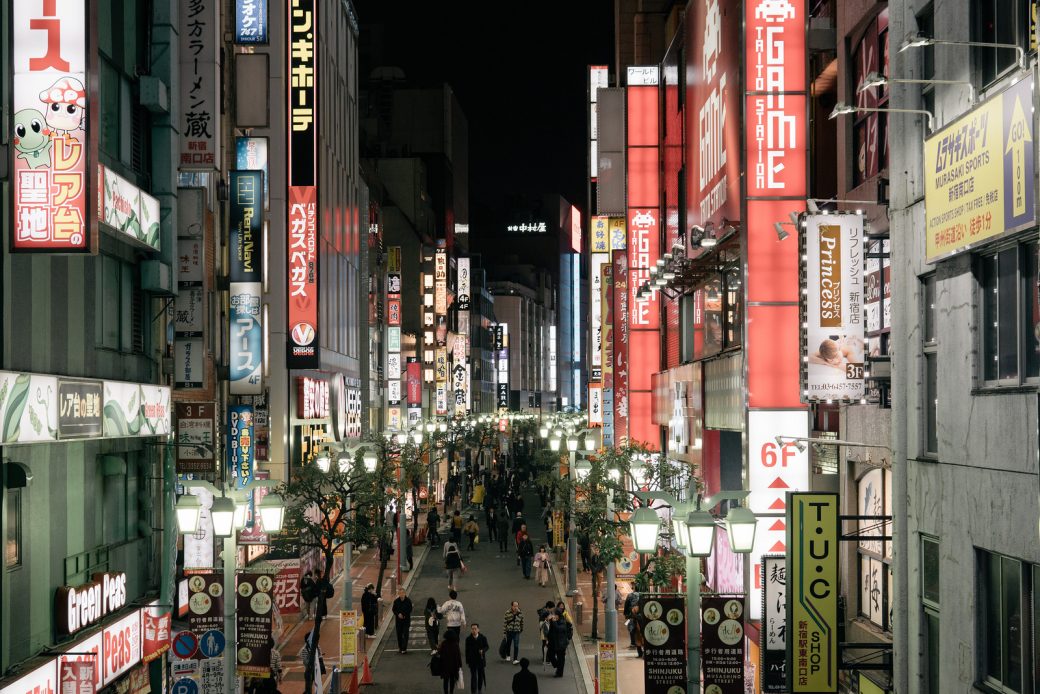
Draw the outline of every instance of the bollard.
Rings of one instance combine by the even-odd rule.
[[[574,607],[575,621],[577,625],[583,625],[583,602],[575,602]]]

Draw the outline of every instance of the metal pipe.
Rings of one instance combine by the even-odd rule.
[[[686,568],[687,584],[686,589],[687,607],[686,611],[687,625],[687,694],[700,694],[700,586],[701,582],[700,569],[700,558],[686,556]]]
[[[606,597],[604,614],[605,622],[605,636],[607,643],[617,643],[617,612],[615,602],[616,583],[615,578],[615,562],[611,561],[606,568]],[[613,518],[612,499],[612,490],[608,489],[607,496],[607,518],[610,522]]]
[[[224,635],[225,639],[223,681],[225,694],[236,694],[237,690],[236,681],[237,640],[236,625],[237,595],[235,583],[237,562],[236,532],[233,528],[231,534],[224,539],[223,558]]]
[[[568,474],[572,482],[569,486],[569,504],[570,516],[568,526],[569,530],[568,545],[568,582],[567,595],[574,595],[578,594],[577,581],[577,541],[574,509],[575,503],[575,492],[574,488],[576,451],[569,451],[569,465]]]

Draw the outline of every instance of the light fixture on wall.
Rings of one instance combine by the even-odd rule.
[[[971,103],[975,104],[975,91],[973,85],[968,80],[926,79],[900,78],[891,78],[875,71],[867,74],[857,88],[857,93],[861,93],[874,88],[887,86],[891,84],[926,84],[933,85],[937,84],[948,85],[962,85],[967,86]]]
[[[828,118],[834,119],[840,116],[856,113],[895,113],[922,114],[926,116],[927,120],[927,125],[929,133],[934,132],[934,118],[931,112],[923,109],[889,108],[879,108],[854,106],[843,102],[838,102],[835,106]]]
[[[1018,64],[1021,69],[1026,69],[1025,52],[1022,47],[1016,44],[989,42],[966,41],[941,39],[911,33],[907,35],[899,49],[900,53],[912,48],[917,48],[938,45],[1012,49],[1016,50],[1018,57]]]

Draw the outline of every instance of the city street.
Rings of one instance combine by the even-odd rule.
[[[497,651],[502,635],[502,619],[512,600],[518,600],[524,615],[524,631],[521,637],[520,655],[531,660],[531,669],[539,678],[539,694],[586,692],[573,646],[568,651],[564,676],[557,680],[550,665],[541,663],[541,650],[536,612],[547,600],[559,600],[555,584],[541,589],[534,580],[524,580],[512,550],[504,554],[498,551],[498,543],[490,540],[483,519],[483,512],[474,509],[473,514],[481,524],[480,540],[475,551],[463,551],[468,573],[456,583],[459,601],[463,603],[468,623],[479,623],[491,649],[487,658],[487,691],[492,692],[510,692],[513,676],[520,667],[498,659]],[[391,624],[372,664],[374,684],[365,688],[369,692],[386,693],[400,691],[440,691],[441,679],[431,676],[428,666],[430,654],[423,625],[422,609],[428,597],[434,597],[440,605],[449,598],[440,547],[428,555],[409,594],[414,604],[408,654],[398,654],[394,632]],[[537,519],[537,497],[529,494],[525,506],[532,513],[531,536],[536,547],[545,541],[544,527]],[[464,668],[467,691],[472,691],[468,668]]]

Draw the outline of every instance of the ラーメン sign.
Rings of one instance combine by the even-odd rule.
[[[805,290],[802,295],[805,320],[802,342],[803,386],[803,400],[808,403],[823,400],[860,400],[864,393],[864,342],[863,217],[858,214],[811,214],[806,216],[804,229],[803,276]]]
[[[786,642],[787,690],[793,694],[837,692],[840,657],[838,643],[838,572],[839,538],[838,495],[829,493],[793,493],[787,495],[787,526],[788,547],[786,568],[787,584]]]
[[[13,122],[5,122],[3,128],[11,127],[13,198],[12,249],[89,253],[97,247],[91,228],[90,192],[92,188],[88,163],[93,157],[90,141],[86,80],[87,4],[85,0],[28,0],[12,4],[10,36],[13,40]]]
[[[926,262],[934,262],[1004,234],[1031,227],[1035,224],[1035,134],[1032,87],[1034,79],[1031,75],[1000,92],[925,141],[924,163],[926,223]]]

